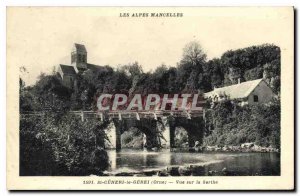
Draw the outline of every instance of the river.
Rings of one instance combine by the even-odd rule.
[[[202,170],[197,170],[193,175],[225,175],[222,171],[226,170],[226,176],[251,176],[255,175],[272,176],[280,175],[280,153],[257,153],[253,152],[249,153],[243,152],[206,152],[202,153],[180,152],[171,152],[168,150],[164,150],[157,152],[149,152],[141,150],[123,149],[119,153],[114,150],[109,150],[108,153],[111,165],[109,172],[114,173],[121,173],[140,172],[163,169],[172,166],[196,166],[202,168]]]

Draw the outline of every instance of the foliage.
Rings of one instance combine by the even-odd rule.
[[[105,66],[93,71],[90,70],[77,75],[74,86],[70,89],[64,86],[58,76],[54,73],[50,75],[41,74],[36,84],[32,87],[25,87],[24,82],[20,78],[20,103],[21,111],[52,110],[90,110],[95,108],[97,97],[102,93],[123,93],[132,96],[137,93],[144,95],[151,93],[165,94],[166,93],[185,93],[206,92],[210,91],[215,87],[220,87],[233,84],[237,82],[237,78],[247,81],[262,78],[270,85],[275,93],[280,93],[280,48],[274,45],[267,44],[235,50],[230,50],[226,52],[219,58],[215,58],[207,61],[205,53],[200,44],[196,42],[190,42],[183,48],[183,55],[181,60],[176,67],[168,67],[165,65],[158,66],[153,72],[144,72],[141,65],[136,62],[132,64],[123,65],[115,69],[109,66]]]
[[[175,135],[174,142],[176,147],[187,147],[188,145],[187,146],[188,140],[188,132],[184,129],[181,127],[179,127],[175,129]]]
[[[224,85],[228,85],[237,82],[232,78],[240,78],[246,80],[252,80],[263,77],[270,85],[272,80],[277,77],[280,77],[280,63],[281,57],[280,52],[280,48],[277,46],[269,44],[262,44],[264,45],[254,46],[236,50],[230,50],[226,52],[221,56],[220,60],[222,68],[224,73],[228,79],[224,81]],[[278,94],[280,90],[280,84],[278,81],[273,84],[275,85],[273,89]]]
[[[204,141],[205,145],[217,145],[221,146],[228,145],[239,145],[246,142],[252,142],[258,145],[267,147],[271,146],[273,147],[280,148],[280,102],[277,100],[273,100],[273,102],[268,105],[261,105],[247,106],[241,107],[237,104],[230,101],[220,102],[214,109],[207,112],[206,117],[207,129],[209,130],[207,136]]]
[[[131,128],[122,134],[121,139],[122,148],[139,148],[139,149],[143,148],[143,133],[139,130],[135,128]]]
[[[41,74],[36,84],[32,87],[22,87],[23,84],[20,81],[20,111],[42,111],[46,110],[57,111],[64,111],[68,109],[70,105],[70,101],[71,89],[64,86],[59,78],[55,75],[49,75]],[[22,81],[22,79],[19,80]]]
[[[98,128],[100,122],[94,121],[88,121],[82,122],[74,116],[69,114],[65,115],[60,115],[52,113],[48,113],[47,115],[35,116],[21,118],[20,125],[20,175],[85,175],[96,174],[101,175],[103,170],[107,169],[108,165],[108,158],[105,151],[100,153],[103,157],[101,164],[95,165],[96,160],[94,154],[102,150],[95,147],[102,144],[96,144],[96,134],[98,134],[104,130]]]

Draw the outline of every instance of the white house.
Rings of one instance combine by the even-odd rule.
[[[235,100],[239,101],[242,106],[247,104],[252,105],[259,103],[269,103],[271,100],[275,95],[269,85],[262,79],[258,79],[256,80],[248,81],[229,86],[224,87],[220,88],[215,88],[214,90],[204,94],[205,99],[209,99],[214,103],[224,100]]]

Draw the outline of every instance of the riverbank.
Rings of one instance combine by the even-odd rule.
[[[270,146],[268,147],[260,146],[253,143],[244,143],[239,146],[235,146],[227,145],[222,147],[216,146],[207,146],[202,148],[201,150],[205,152],[214,152],[212,151],[221,152],[279,152],[279,149]],[[194,150],[198,150],[197,148]]]
[[[257,145],[253,143],[244,143],[239,146],[235,146],[227,145],[222,147],[220,146],[209,146],[201,147],[203,146],[195,147],[181,147],[171,148],[170,151],[173,152],[275,152],[279,153],[281,151],[277,148],[271,147],[265,147]],[[147,151],[151,151],[158,152],[162,149],[158,148],[153,148],[151,149],[144,149]],[[130,147],[126,147],[123,149],[131,149]],[[131,147],[134,149],[139,149],[141,148],[137,148]]]
[[[216,146],[194,147],[190,147],[192,148],[187,147],[171,148],[170,151],[173,152],[275,152],[279,153],[280,151],[279,149],[271,147],[265,147],[257,145],[256,145],[253,143],[245,143],[238,146],[229,146],[231,145],[220,147],[222,146]],[[158,151],[157,149],[153,149],[153,151]]]

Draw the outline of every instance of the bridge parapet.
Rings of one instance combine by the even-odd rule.
[[[82,120],[94,118],[98,118],[102,121],[105,119],[118,119],[120,120],[124,119],[133,118],[139,120],[142,118],[152,118],[157,120],[157,118],[168,117],[168,116],[177,117],[187,117],[185,118],[190,119],[193,117],[202,117],[204,113],[203,111],[150,111],[152,112],[146,111],[137,111],[139,112],[133,111],[112,111],[106,112],[86,111],[71,111],[70,113],[77,115],[80,115]]]

